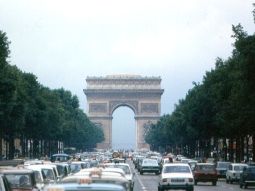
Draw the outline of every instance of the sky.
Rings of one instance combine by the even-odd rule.
[[[254,25],[252,13],[252,0],[130,0],[126,1],[122,0],[0,0],[0,30],[6,32],[10,42],[10,64],[15,65],[23,71],[35,74],[38,78],[38,82],[53,89],[63,87],[79,97],[80,107],[86,114],[86,97],[83,92],[86,87],[86,76],[103,76],[115,74],[137,74],[143,76],[160,76],[162,80],[161,86],[165,90],[161,101],[161,114],[170,114],[174,109],[174,104],[178,103],[178,100],[184,98],[188,90],[193,87],[192,82],[201,82],[205,73],[213,68],[217,57],[225,60],[230,56],[233,49],[232,26],[241,23],[249,35],[254,33]],[[114,117],[119,118],[127,112],[121,108]],[[117,135],[121,134],[121,130],[117,129]],[[122,140],[126,143],[132,139]],[[131,111],[130,116],[134,117]]]

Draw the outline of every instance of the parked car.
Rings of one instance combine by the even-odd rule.
[[[240,183],[240,188],[244,187],[245,188],[249,187],[247,186],[251,186],[255,185],[255,166],[248,166],[243,168],[243,171],[240,175],[240,180],[239,185]]]
[[[158,187],[158,191],[162,191],[170,189],[184,189],[189,191],[193,191],[194,189],[194,178],[191,170],[189,165],[184,163],[168,163],[170,164],[165,164],[163,167]]]
[[[195,167],[193,172],[194,176],[194,182],[196,186],[198,182],[212,182],[212,185],[216,186],[218,178],[216,168],[214,164],[212,163],[197,163]]]
[[[216,164],[216,168],[218,176],[218,178],[224,178],[226,177],[226,173],[228,168],[231,163],[229,162],[218,161]]]
[[[9,183],[12,190],[27,191],[35,191],[39,190],[36,184],[35,175],[34,171],[29,169],[12,168],[14,169],[10,169],[2,170],[1,172],[7,179]]]
[[[160,171],[160,167],[157,160],[155,159],[143,159],[140,169],[140,173],[141,175],[145,172],[151,173],[155,173],[156,175],[160,174],[161,170]]]
[[[226,183],[230,183],[232,184],[235,180],[235,182],[239,182],[240,178],[240,174],[242,173],[243,169],[243,168],[248,166],[247,164],[239,163],[234,163],[230,164],[228,169],[226,173]]]

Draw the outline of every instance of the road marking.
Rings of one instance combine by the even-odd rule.
[[[144,186],[141,180],[138,175],[138,174],[133,167],[133,165],[130,165],[132,169],[132,170],[135,174],[138,181],[141,187],[144,191],[147,191],[146,187]]]

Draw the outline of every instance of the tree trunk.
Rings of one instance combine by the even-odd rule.
[[[8,152],[9,148],[8,150],[9,146],[7,139],[6,141],[5,139],[5,151],[6,149],[5,155],[6,159],[9,159],[9,150]]]
[[[240,157],[241,153],[240,148],[240,142],[241,138],[239,136],[236,140],[236,162],[241,162],[241,158]]]
[[[39,150],[39,143],[37,139],[34,139],[33,142],[33,158],[38,158]]]
[[[243,136],[239,139],[241,139],[240,142],[240,161],[244,161],[244,137]]]
[[[255,133],[252,137],[252,148],[253,158],[254,163],[255,161]]]
[[[225,137],[223,140],[223,157],[226,162],[227,160],[227,156],[228,152],[227,148],[226,139]]]
[[[2,149],[3,143],[2,145],[3,135],[3,130],[1,126],[0,131],[0,160],[4,159],[2,157]]]
[[[233,138],[230,138],[229,143],[229,161],[233,162]]]
[[[14,159],[15,146],[14,145],[14,138],[11,134],[9,141],[9,157],[7,158],[11,159]]]

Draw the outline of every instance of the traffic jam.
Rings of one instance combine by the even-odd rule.
[[[143,152],[105,151],[107,152],[100,152],[80,153],[73,155],[69,155],[61,153],[52,155],[49,159],[40,160],[38,159],[25,159],[6,160],[0,161],[0,190],[3,191],[90,191],[148,191],[156,190],[160,191],[169,190],[185,190],[189,191],[198,190],[230,190],[255,189],[255,164],[251,163],[233,163],[221,161],[216,162],[208,160],[197,159],[189,159],[181,155],[174,155],[170,153],[163,155],[159,153],[147,151]]]

